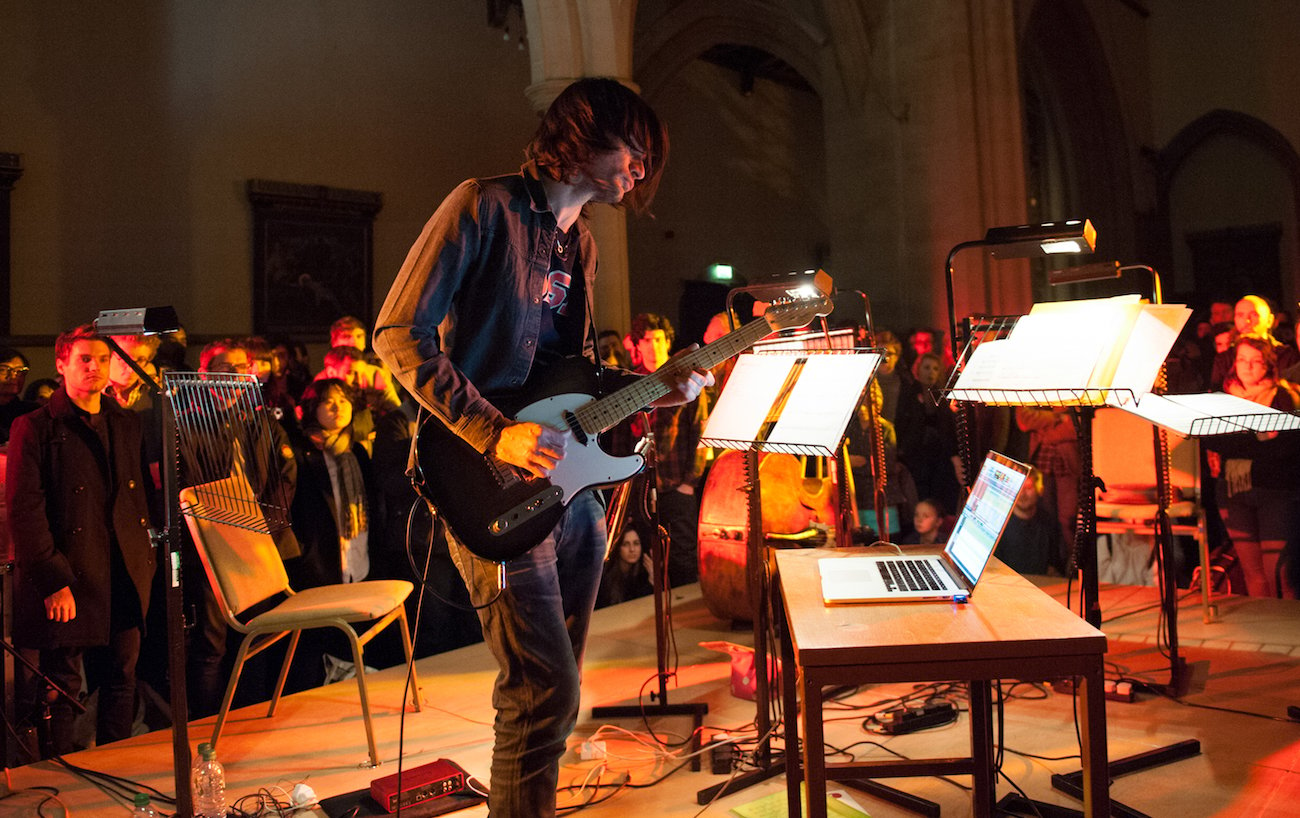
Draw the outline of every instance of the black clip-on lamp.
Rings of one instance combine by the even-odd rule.
[[[832,278],[822,269],[810,269],[808,270],[771,274],[757,280],[752,284],[729,290],[726,301],[728,321],[732,321],[734,314],[732,307],[735,295],[746,294],[761,302],[768,302],[782,297],[805,298],[830,296],[834,288]]]
[[[112,352],[124,361],[159,398],[157,433],[160,437],[162,460],[160,467],[165,508],[163,531],[151,530],[151,537],[163,556],[167,572],[166,601],[168,660],[173,740],[173,765],[177,815],[189,815],[193,809],[189,774],[191,759],[188,737],[188,703],[186,693],[186,662],[181,565],[181,540],[179,536],[179,478],[175,436],[175,422],[170,402],[164,399],[165,391],[160,383],[143,370],[116,342],[112,336],[165,334],[181,327],[174,307],[172,306],[103,310],[94,322],[96,333],[103,337]]]
[[[1031,258],[1063,254],[1089,254],[1095,249],[1096,231],[1088,219],[1072,219],[1063,221],[1029,225],[989,228],[983,239],[959,243],[951,249],[947,257],[945,268],[950,347],[955,360],[958,355],[954,290],[954,258],[961,250],[978,247],[988,248],[994,259]]]

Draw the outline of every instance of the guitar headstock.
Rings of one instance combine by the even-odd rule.
[[[832,279],[824,271],[818,270],[814,281],[779,298],[771,301],[763,316],[773,331],[778,331],[804,327],[817,317],[829,315],[833,309],[831,294],[833,287]]]

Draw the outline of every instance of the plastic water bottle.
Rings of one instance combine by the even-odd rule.
[[[227,814],[224,771],[222,765],[217,761],[214,749],[210,743],[201,743],[198,748],[198,756],[195,761],[192,773],[192,794],[194,814],[195,818],[225,818]]]
[[[135,793],[133,800],[132,818],[156,818],[157,814],[150,804],[150,797],[145,793]]]

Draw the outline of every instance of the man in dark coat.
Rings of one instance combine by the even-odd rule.
[[[16,557],[14,639],[51,680],[73,696],[80,692],[83,663],[92,690],[99,688],[97,740],[100,744],[130,737],[134,713],[136,666],[155,565],[141,455],[142,430],[137,416],[101,394],[107,382],[110,354],[107,344],[87,325],[62,334],[56,342],[56,368],[64,381],[47,405],[13,422],[7,467],[8,520]],[[48,747],[55,755],[74,751],[72,704],[25,678],[26,702],[34,705],[42,696],[49,709]]]

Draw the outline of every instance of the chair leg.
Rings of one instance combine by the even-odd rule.
[[[1209,551],[1207,526],[1202,512],[1198,524],[1197,538],[1200,567],[1203,623],[1210,624],[1217,620],[1217,606],[1211,603],[1212,567]]]
[[[362,647],[354,629],[345,625],[340,628],[347,636],[351,645],[355,666],[355,677],[357,682],[369,749],[371,767],[377,767],[380,763],[378,756],[377,745],[374,735],[368,696]]]
[[[398,618],[406,656],[410,686],[410,699],[414,711],[418,712],[422,711],[420,692],[413,654],[413,644],[411,640],[404,604]],[[406,702],[404,700],[401,706],[405,707]]]
[[[281,696],[287,678],[287,674],[296,650],[297,645],[301,634],[301,630],[295,630],[291,635],[285,658],[281,668],[267,714],[268,718],[273,716]]]
[[[253,637],[246,636],[241,642],[228,684],[217,717],[211,737],[210,743],[215,751],[232,701]]]

